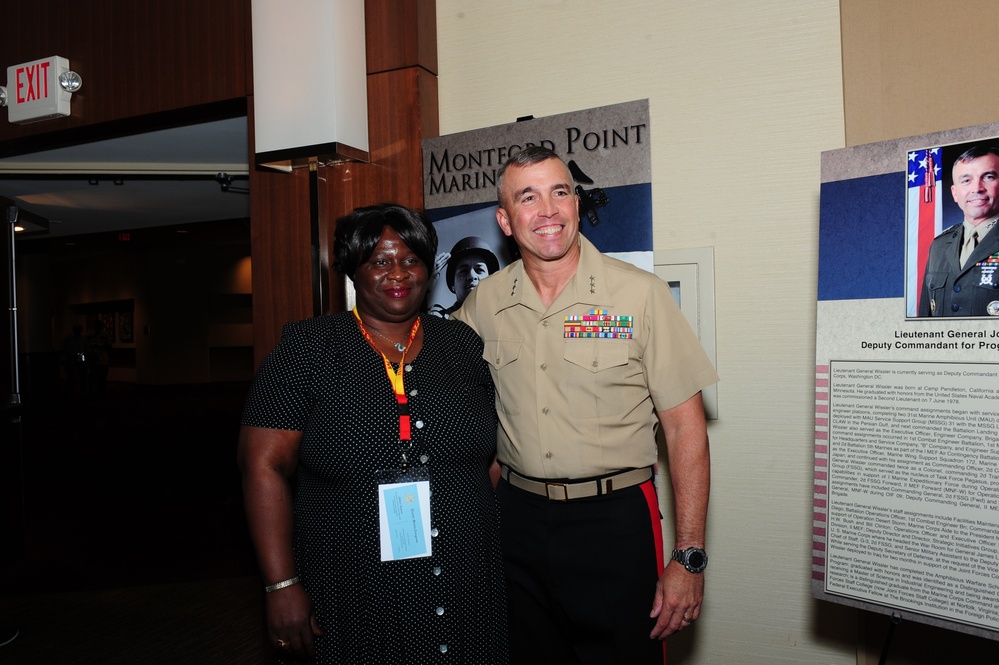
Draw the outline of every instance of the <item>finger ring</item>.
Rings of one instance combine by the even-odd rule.
[[[690,623],[691,621],[692,623],[692,618],[689,617],[685,615],[682,617],[682,621]]]
[[[278,639],[276,642],[277,647],[280,648],[284,648],[288,646],[288,642],[282,639]]]

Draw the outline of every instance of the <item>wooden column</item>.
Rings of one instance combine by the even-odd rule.
[[[370,163],[345,163],[326,167],[327,197],[330,227],[328,235],[331,242],[336,219],[358,207],[386,202],[398,203],[422,210],[424,203],[421,140],[439,135],[438,113],[436,12],[434,0],[367,0],[366,7],[367,84]],[[330,270],[331,311],[343,311],[344,277]],[[324,249],[331,257],[331,244]]]
[[[250,169],[253,282],[254,353],[257,366],[278,341],[283,323],[344,309],[344,278],[331,270],[334,221],[357,207],[390,201],[422,209],[423,200],[421,139],[438,135],[436,20],[434,0],[366,0],[367,83],[370,161],[317,165],[311,192],[319,195],[310,202],[309,170],[299,169],[290,174]],[[319,298],[311,282],[315,265],[322,279],[328,279],[328,293]]]
[[[285,323],[310,317],[314,314],[311,275],[312,237],[309,222],[309,171],[302,169],[287,173],[251,167],[249,176],[252,268],[254,364],[256,368],[278,341]]]

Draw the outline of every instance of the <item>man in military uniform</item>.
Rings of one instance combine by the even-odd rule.
[[[455,315],[480,333],[495,386],[498,417],[497,460],[502,469],[498,487],[510,622],[511,662],[574,663],[584,665],[618,663],[663,665],[665,637],[689,626],[700,616],[704,590],[705,526],[710,480],[709,450],[701,389],[718,381],[716,373],[664,283],[653,274],[604,255],[579,232],[579,203],[569,170],[555,152],[534,145],[518,153],[498,171],[499,227],[516,241],[522,257],[479,284]],[[657,426],[664,432],[675,506],[672,559],[666,562],[654,477]]]
[[[999,316],[999,232],[995,231],[999,214],[999,148],[976,146],[959,155],[953,166],[952,196],[964,214],[964,221],[947,229],[934,239],[930,247],[919,302],[919,316]]]

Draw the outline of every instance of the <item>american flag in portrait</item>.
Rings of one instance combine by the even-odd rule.
[[[907,158],[906,289],[907,316],[916,317],[918,310],[918,299],[930,245],[935,237],[942,231],[941,168],[941,147],[935,147],[907,152]]]

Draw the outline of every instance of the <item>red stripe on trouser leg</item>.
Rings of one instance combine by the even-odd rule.
[[[648,504],[653,533],[655,540],[658,573],[661,577],[665,567],[664,548],[662,529],[658,501],[653,480],[641,484],[641,488]]]
[[[649,510],[656,551],[657,570],[660,577],[662,576],[665,566],[664,549],[664,545],[662,533],[662,524],[660,516],[657,494],[656,494],[654,482],[651,479],[640,486],[645,497]],[[663,652],[663,663],[666,664],[666,641],[662,640]]]

